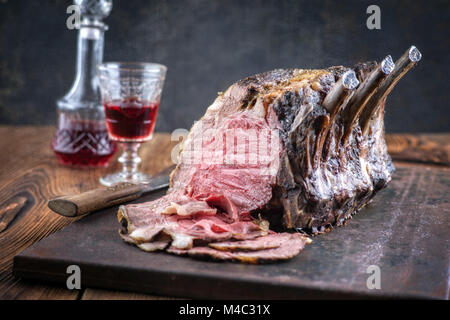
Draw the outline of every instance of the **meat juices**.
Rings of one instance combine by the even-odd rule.
[[[117,215],[123,226],[120,232],[123,239],[147,251],[163,250],[175,254],[254,263],[289,259],[298,254],[311,240],[303,234],[271,231],[299,229],[314,233],[323,231],[330,226],[340,225],[370,201],[374,195],[390,181],[394,168],[385,145],[383,120],[386,95],[404,74],[405,66],[409,68],[419,60],[408,59],[397,71],[389,55],[380,65],[375,62],[359,64],[355,68],[333,67],[323,70],[281,69],[256,75],[237,82],[220,94],[201,119],[195,123],[184,142],[177,168],[171,173],[171,184],[167,195],[153,202],[121,206]],[[371,107],[370,116],[360,123],[359,113],[365,114],[365,104]],[[419,51],[412,46],[406,54],[410,57],[413,49]],[[374,96],[380,96],[378,101],[367,99]]]

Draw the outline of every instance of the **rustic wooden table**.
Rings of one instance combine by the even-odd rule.
[[[41,239],[76,220],[56,215],[47,208],[48,199],[58,195],[82,192],[99,186],[98,178],[105,174],[119,169],[115,158],[109,167],[100,169],[76,169],[59,165],[50,148],[50,143],[54,127],[0,126],[0,164],[0,299],[81,299],[85,300],[96,299],[166,299],[161,297],[125,292],[111,291],[88,288],[81,290],[69,290],[59,287],[28,282],[15,278],[12,273],[12,260],[16,254]],[[397,162],[396,166],[407,166],[432,165],[446,170],[450,163],[450,132],[449,134],[421,135],[389,135],[387,139],[390,153],[396,159],[406,160],[410,162]],[[143,145],[140,154],[143,159],[152,159],[143,163],[142,170],[151,173],[155,173],[172,164],[170,158],[171,151],[177,142],[170,142],[170,134],[160,133],[154,136],[153,140]]]

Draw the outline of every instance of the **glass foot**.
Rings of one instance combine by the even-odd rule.
[[[152,176],[151,175],[143,174],[145,173],[136,172],[131,175],[127,175],[122,172],[118,172],[118,173],[111,174],[100,178],[99,180],[101,184],[108,187],[121,183],[127,182],[135,184],[143,183],[147,183],[151,180]]]

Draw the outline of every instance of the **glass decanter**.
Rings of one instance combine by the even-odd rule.
[[[106,166],[117,149],[116,143],[109,139],[99,88],[99,83],[95,67],[101,63],[103,58],[104,32],[108,27],[101,21],[110,14],[112,6],[112,0],[75,0],[74,4],[79,5],[81,16],[81,23],[78,35],[76,74],[72,87],[66,95],[57,101],[57,110],[58,114],[57,129],[53,138],[52,147],[60,163],[68,165],[87,167]]]

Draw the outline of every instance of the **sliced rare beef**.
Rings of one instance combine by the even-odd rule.
[[[271,232],[266,224],[258,220],[250,220],[244,221],[234,220],[225,213],[220,212],[216,209],[210,208],[206,201],[193,199],[189,201],[186,196],[174,192],[155,201],[144,204],[134,204],[120,207],[118,214],[118,220],[126,223],[120,233],[125,242],[134,243],[140,245],[157,241],[161,243],[161,238],[170,239],[171,246],[180,249],[192,248],[194,241],[203,242],[219,241],[233,239],[237,240],[250,239],[266,235]],[[161,250],[162,243],[155,246],[144,245],[146,251]],[[186,207],[199,209],[191,211],[189,215],[186,214]],[[181,207],[181,215],[175,212]]]
[[[394,64],[390,55],[380,63],[373,62],[359,64],[353,68],[333,67],[323,70],[281,69],[256,75],[237,82],[220,94],[201,119],[194,124],[184,141],[176,169],[171,173],[171,184],[166,196],[153,202],[121,206],[118,215],[123,227],[120,233],[123,239],[147,251],[163,250],[175,254],[245,262],[285,260],[295,256],[310,240],[301,234],[275,233],[268,228],[299,229],[314,233],[335,225],[339,225],[369,202],[375,194],[389,182],[394,168],[386,149],[383,120],[386,96],[402,76],[420,60],[420,51],[412,47]]]
[[[248,263],[261,263],[272,262],[282,260],[287,260],[297,255],[303,249],[305,245],[311,243],[310,239],[304,235],[297,233],[279,233],[270,235],[252,240],[248,240],[231,242],[226,242],[210,243],[209,246],[198,246],[184,250],[173,247],[168,248],[167,252],[179,255],[186,255],[199,258],[212,258],[216,260],[238,261]]]

